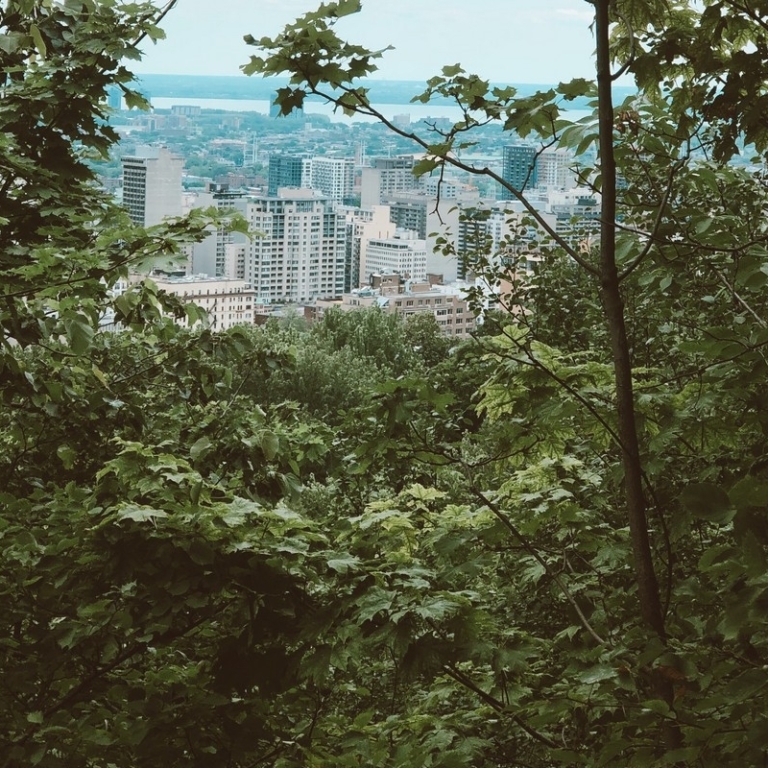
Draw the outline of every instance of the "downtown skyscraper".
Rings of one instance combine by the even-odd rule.
[[[529,145],[518,144],[503,147],[502,177],[510,186],[519,191],[530,190],[537,185],[537,178],[536,147]],[[515,199],[507,187],[501,187],[501,200],[507,200]]]

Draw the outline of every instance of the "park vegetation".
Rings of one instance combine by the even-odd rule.
[[[107,88],[119,84],[130,102],[140,103],[125,65],[172,6],[90,0],[6,0],[1,13],[0,322],[0,767],[87,768],[361,766],[759,766],[768,763],[768,401],[768,264],[764,154],[768,144],[768,9],[763,1],[594,0],[597,82],[576,81],[524,98],[449,65],[418,99],[449,96],[466,111],[450,131],[410,137],[426,153],[418,171],[439,173],[448,164],[488,177],[457,158],[475,126],[496,121],[515,134],[598,158],[577,170],[585,188],[602,196],[602,218],[595,238],[549,230],[532,207],[524,238],[511,238],[503,256],[473,251],[468,266],[495,282],[534,252],[541,264],[534,278],[512,282],[502,303],[516,311],[489,313],[475,340],[450,342],[430,318],[401,322],[378,311],[332,312],[310,329],[296,321],[213,332],[193,307],[176,304],[147,280],[125,294],[111,290],[129,272],[206,234],[203,216],[141,231],[95,189],[87,160],[115,144],[104,107]],[[278,98],[287,113],[308,94],[323,93],[343,109],[377,114],[363,83],[380,54],[344,42],[335,31],[360,3],[342,0],[303,17],[274,39],[248,40],[260,48],[245,72],[290,76]],[[577,97],[593,100],[594,115],[570,125],[557,105]],[[635,79],[637,95],[615,106],[610,83],[620,72]],[[126,328],[118,334],[97,331],[107,310]],[[754,158],[753,168],[731,164],[737,154]]]

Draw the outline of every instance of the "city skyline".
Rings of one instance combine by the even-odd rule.
[[[465,69],[497,82],[548,83],[593,76],[591,14],[586,0],[481,0],[477,5],[461,0],[383,0],[365,0],[362,12],[341,20],[337,32],[346,39],[376,49],[394,46],[381,60],[375,77],[394,80],[424,80],[438,73],[443,65],[460,62]],[[299,16],[318,7],[319,0],[223,0],[216,9],[216,23],[212,25],[208,0],[181,0],[162,23],[167,39],[144,46],[145,58],[133,67],[138,74],[236,75],[256,50],[243,42],[243,35],[274,36]]]

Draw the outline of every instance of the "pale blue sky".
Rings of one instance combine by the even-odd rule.
[[[585,0],[364,0],[362,13],[341,20],[336,31],[348,40],[373,48],[396,47],[383,58],[377,78],[423,80],[439,72],[442,65],[460,62],[468,70],[497,82],[550,83],[593,75],[591,19],[591,5]],[[144,61],[133,66],[138,73],[236,75],[254,50],[243,43],[243,35],[273,36],[298,16],[319,6],[319,0],[181,0],[163,23],[168,38],[154,46],[148,44]]]

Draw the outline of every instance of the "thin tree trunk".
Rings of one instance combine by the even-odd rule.
[[[650,546],[643,482],[643,474],[636,423],[631,360],[626,332],[624,309],[616,260],[616,170],[613,141],[614,125],[609,43],[609,9],[611,0],[596,0],[597,76],[598,83],[600,164],[602,183],[602,213],[600,247],[600,288],[611,341],[615,377],[618,430],[621,446],[625,496],[641,615],[648,626],[665,642],[666,636],[663,611]],[[674,705],[674,688],[671,682],[656,670],[651,679],[656,693],[671,709]],[[662,726],[663,740],[667,749],[677,749],[682,743],[680,729],[674,720],[666,720]]]
[[[641,464],[636,424],[631,362],[625,324],[624,309],[616,260],[615,224],[616,218],[616,170],[613,141],[614,125],[609,43],[609,12],[610,0],[596,0],[597,75],[599,103],[600,164],[602,199],[602,221],[600,243],[600,287],[611,343],[615,377],[618,430],[621,445],[625,495],[641,614],[645,622],[664,640],[666,634],[658,584],[654,569],[649,538]]]

